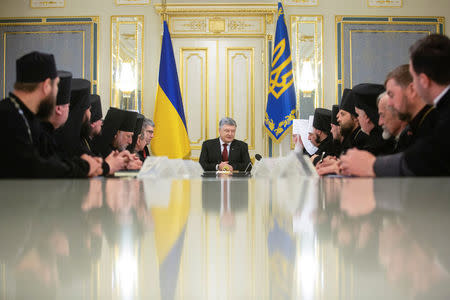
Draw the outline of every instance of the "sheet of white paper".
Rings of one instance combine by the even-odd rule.
[[[313,131],[313,125],[314,117],[312,114],[310,117],[309,115],[308,124],[308,133],[312,133]]]
[[[293,122],[293,132],[292,132],[295,136],[295,134],[300,135],[302,131],[302,127],[306,126],[305,125],[304,122],[308,120],[298,119],[294,119]]]
[[[317,146],[316,148],[308,139],[309,129],[309,120],[303,119],[297,119],[293,120],[293,134],[298,134],[301,136],[302,142],[306,150],[310,155],[314,154],[317,150]]]

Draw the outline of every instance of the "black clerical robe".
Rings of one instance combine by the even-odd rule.
[[[316,154],[313,154],[318,156],[314,159],[313,164],[315,165],[319,162],[322,157],[322,153],[324,158],[325,157],[330,155],[334,155],[332,134],[330,134],[319,144],[318,149],[315,153]]]
[[[433,130],[436,125],[438,117],[437,111],[433,106],[429,105],[425,105],[409,123],[407,127],[408,132],[406,133],[410,136],[409,145],[414,144],[418,139],[423,138],[429,135]]]
[[[362,131],[360,127],[359,127],[352,131],[352,133],[345,137],[344,138],[340,146],[340,148],[335,142],[334,147],[334,152],[340,156],[340,154],[344,153],[349,149],[353,148],[362,149],[366,144],[368,139],[368,135],[367,135]]]
[[[398,138],[395,143],[394,147],[393,154],[405,151],[412,143],[412,137],[410,131],[409,133],[409,128],[407,125],[400,134]]]
[[[40,153],[42,157],[47,158],[52,156],[56,154],[58,149],[54,134],[55,130],[53,126],[50,122],[44,121],[42,122],[41,123],[41,131],[38,144],[39,152]]]
[[[370,132],[370,133],[367,139],[366,143],[361,149],[369,152],[377,156],[378,155],[383,155],[392,154],[394,149],[395,144],[393,139],[389,139],[387,140],[383,139],[382,134],[383,131],[381,127],[377,126],[375,126]]]
[[[0,135],[5,143],[0,148],[0,163],[1,167],[0,178],[57,178],[86,177],[89,171],[89,166],[84,160],[82,165],[63,160],[57,156],[43,157],[39,152],[39,148],[41,129],[40,122],[36,117],[23,103],[19,98],[10,93],[10,97],[0,102]]]

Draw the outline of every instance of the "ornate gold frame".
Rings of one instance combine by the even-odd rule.
[[[75,17],[71,16],[48,16],[46,17],[22,17],[0,18],[0,27],[7,26],[37,26],[44,25],[48,26],[61,25],[90,25],[90,30],[91,34],[90,45],[91,54],[90,59],[90,71],[91,93],[97,93],[99,89],[99,50],[98,52],[99,44],[99,16],[79,16]],[[3,85],[2,89],[5,96],[6,90],[5,74],[6,72],[5,53],[3,53]],[[1,39],[4,46],[4,51],[6,51],[5,45],[6,41],[6,31]],[[32,32],[36,34],[36,31]],[[85,51],[83,47],[83,52]]]
[[[40,9],[57,8],[65,8],[66,6],[66,0],[63,0],[64,4],[63,6],[40,6],[42,7],[37,6],[33,6],[33,0],[28,0],[30,1],[30,5],[29,3],[31,9]],[[42,3],[47,4],[56,4],[56,1],[49,0],[47,1],[41,1]]]
[[[116,41],[113,40],[113,36],[114,26],[116,26],[117,31],[120,24],[135,24],[136,26],[140,25],[142,29],[141,35],[138,33],[136,28],[136,34],[137,38],[135,43],[138,44],[138,38],[142,39],[141,40],[141,55],[140,59],[141,63],[140,70],[140,75],[141,75],[139,80],[141,89],[141,98],[140,113],[144,114],[144,107],[143,103],[144,95],[144,67],[144,36],[145,29],[144,24],[144,15],[112,15],[111,18],[111,27],[110,34],[111,42],[110,63],[111,61],[110,70],[110,107],[118,107],[113,98],[114,83],[113,74],[113,63],[114,49],[113,44],[114,42],[119,43],[118,37],[116,35]],[[120,18],[135,18],[137,21],[116,21]],[[118,65],[118,56],[115,61]],[[134,109],[138,110],[137,105]],[[119,50],[119,45],[117,49]]]
[[[364,15],[360,16],[356,15],[339,15],[335,17],[335,51],[336,55],[335,64],[335,79],[336,89],[335,94],[336,104],[338,104],[344,87],[345,87],[344,71],[345,69],[343,64],[344,56],[344,24],[371,24],[394,25],[432,25],[436,26],[436,33],[445,33],[445,17],[408,16],[370,16]],[[389,30],[382,30],[388,32]]]

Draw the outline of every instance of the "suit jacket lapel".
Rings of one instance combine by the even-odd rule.
[[[214,147],[216,150],[218,154],[217,154],[219,159],[219,163],[222,159],[222,154],[220,140],[218,137],[215,141],[215,147]]]
[[[236,152],[237,142],[236,144],[235,140],[233,140],[230,145],[229,150],[229,161],[231,160],[230,158],[232,157],[230,156]]]
[[[441,110],[446,109],[444,108],[450,104],[450,90],[448,90],[443,96],[440,100],[436,106],[436,108],[438,111]]]

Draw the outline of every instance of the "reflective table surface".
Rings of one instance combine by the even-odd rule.
[[[248,178],[205,178],[190,180],[169,179],[149,180],[123,179],[61,180],[0,180],[0,299],[327,299],[450,299],[450,178],[389,179],[303,178],[273,180]]]

